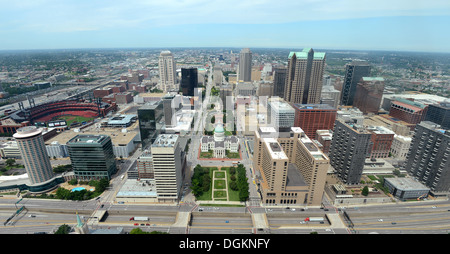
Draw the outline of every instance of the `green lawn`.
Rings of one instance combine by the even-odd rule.
[[[215,178],[225,178],[225,172],[217,171],[215,171]]]
[[[215,199],[220,198],[224,198],[225,201],[226,199],[226,193],[228,192],[224,191],[214,191],[214,197]]]
[[[226,157],[230,159],[240,159],[240,154],[239,152],[235,153],[226,151]]]
[[[214,151],[210,150],[207,152],[201,152],[200,154],[200,158],[213,158],[213,152]]]
[[[226,187],[225,180],[214,180],[214,189],[226,189]]]
[[[61,116],[56,119],[65,120],[67,124],[67,126],[70,126],[71,123],[76,122],[82,123],[83,122],[89,122],[93,120],[95,118],[92,118],[80,116],[64,115],[66,116]]]

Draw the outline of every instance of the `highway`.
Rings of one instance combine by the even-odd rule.
[[[371,205],[333,209],[308,208],[303,211],[299,207],[287,209],[283,207],[276,208],[252,207],[225,207],[201,206],[203,211],[199,211],[199,206],[191,204],[171,205],[131,205],[110,204],[102,208],[109,212],[105,221],[92,224],[91,228],[101,228],[122,227],[129,232],[132,228],[139,227],[147,231],[159,230],[165,232],[180,234],[242,234],[261,233],[284,234],[308,234],[314,231],[319,233],[330,234],[367,234],[371,233],[388,234],[446,234],[450,232],[450,203],[447,199],[442,201],[428,201],[375,205]],[[25,206],[24,210],[5,225],[0,224],[0,234],[24,234],[38,232],[54,232],[61,224],[76,225],[76,212],[86,221],[103,201],[103,196],[100,200],[78,201],[62,201],[25,198],[18,203],[17,207]],[[308,216],[320,217],[326,214],[338,214],[346,227],[335,227],[327,223],[323,224],[313,223],[301,223]],[[1,198],[0,203],[0,219],[2,223],[16,211],[16,203],[20,199],[9,199]],[[252,218],[253,213],[265,214],[269,227],[261,232],[255,230]],[[184,227],[173,227],[179,212],[189,212],[192,217],[189,225]],[[134,221],[128,219],[134,216],[150,216],[150,221],[136,226]],[[345,211],[352,223],[352,228],[347,222],[343,215]]]

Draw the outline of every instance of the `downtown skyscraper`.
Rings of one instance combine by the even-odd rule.
[[[238,80],[240,81],[249,82],[251,81],[252,63],[252,53],[249,48],[245,48],[240,51],[239,67]]]
[[[323,52],[314,52],[312,48],[306,48],[299,52],[290,52],[288,59],[288,64],[285,88],[284,89],[284,99],[291,104],[299,103],[298,104],[320,104],[320,98],[323,82],[323,75],[324,71],[326,54]]]
[[[53,171],[48,154],[47,152],[42,134],[42,130],[34,126],[27,126],[18,129],[16,133],[13,136],[16,141],[27,173],[30,181],[32,185],[39,184],[50,180],[54,176]]]
[[[180,87],[183,95],[186,96],[195,96],[194,91],[196,87],[197,89],[198,83],[198,72],[197,68],[182,68],[181,71],[181,80]]]
[[[176,64],[173,57],[172,53],[169,51],[163,51],[160,53],[159,60],[159,66],[160,84],[163,91],[166,92],[177,89],[176,86],[177,81],[176,74]]]
[[[354,61],[346,65],[346,70],[341,93],[341,105],[347,106],[351,106],[353,105],[357,87],[357,85],[363,77],[370,77],[370,67],[367,62],[359,61]]]

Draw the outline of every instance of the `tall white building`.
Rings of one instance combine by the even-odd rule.
[[[167,202],[172,203],[178,201],[183,179],[183,168],[185,164],[185,154],[179,143],[179,136],[174,134],[160,134],[152,144],[151,149],[153,164],[153,169],[158,202]]]
[[[26,171],[30,180],[31,184],[37,184],[45,182],[53,178],[53,171],[48,154],[47,152],[42,134],[42,129],[39,129],[34,126],[27,126],[18,129],[17,132],[13,136],[16,140],[18,146],[25,166]]]
[[[176,64],[174,60],[174,58],[171,52],[169,51],[163,51],[160,53],[159,60],[159,71],[161,88],[166,92],[177,89],[176,84],[177,84],[176,71]]]

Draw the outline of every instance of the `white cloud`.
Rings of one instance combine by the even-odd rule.
[[[312,20],[332,20],[390,16],[450,15],[450,1],[444,0],[425,1],[417,0],[376,0],[289,0],[274,1],[270,0],[215,0],[162,0],[152,1],[138,0],[82,1],[70,0],[66,1],[56,0],[32,0],[10,1],[0,0],[1,13],[8,13],[7,17],[18,20],[13,16],[19,16],[22,27],[47,32],[62,32],[109,29],[118,28],[132,28],[186,24],[262,24],[285,23]],[[0,23],[4,18],[0,18]]]

